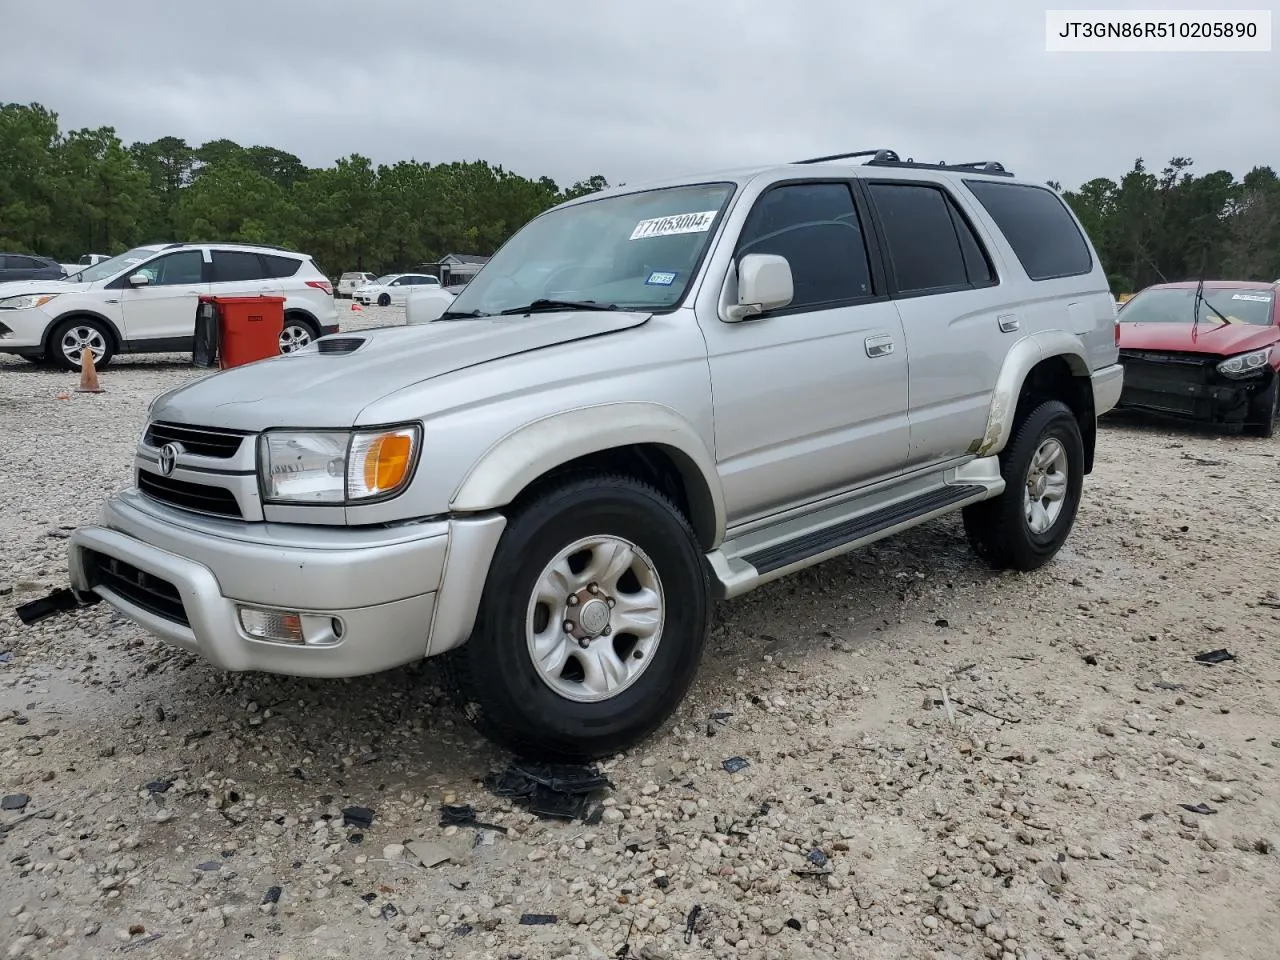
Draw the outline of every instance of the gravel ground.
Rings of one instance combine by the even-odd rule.
[[[971,558],[956,520],[939,521],[722,605],[700,680],[674,723],[641,747],[604,765],[613,785],[598,824],[545,822],[488,793],[479,778],[507,762],[442,701],[429,664],[345,682],[223,674],[148,637],[102,604],[25,628],[7,609],[65,583],[65,531],[94,518],[101,498],[124,483],[149,398],[201,374],[174,357],[123,358],[100,375],[105,394],[74,394],[75,377],[0,357],[0,479],[8,496],[0,522],[0,793],[8,797],[0,814],[0,942],[9,957],[345,957],[834,958],[1269,958],[1280,941],[1278,718],[1280,443],[1128,420],[1105,420],[1076,531],[1056,562],[1032,575],[994,575]],[[440,826],[439,805],[470,802],[498,830]],[[342,313],[344,328],[403,322],[399,309]],[[343,826],[344,807],[373,809],[370,827]],[[1237,659],[1206,667],[1191,656],[1219,647]],[[554,914],[552,923],[521,924],[524,914]],[[749,763],[733,774],[722,763],[737,756]]]

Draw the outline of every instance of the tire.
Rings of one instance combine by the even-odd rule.
[[[286,315],[279,340],[281,353],[289,353],[308,345],[320,336],[319,327],[311,320],[303,317]]]
[[[692,527],[671,501],[651,486],[623,476],[592,474],[553,483],[534,495],[511,515],[488,572],[474,631],[468,641],[441,657],[447,686],[460,710],[481,733],[525,759],[568,762],[596,759],[625,750],[648,737],[676,710],[694,680],[711,623],[710,577]],[[621,626],[628,599],[645,607],[645,590],[660,612],[657,629],[574,640],[602,622],[587,617],[602,614],[611,626]],[[625,575],[614,579],[605,568],[599,597],[587,592],[585,577],[606,567],[619,540],[637,548]],[[584,568],[568,554],[560,579],[546,573],[553,561],[580,542],[592,540],[604,542],[580,555],[594,561]],[[545,649],[559,656],[562,667],[542,671],[535,664],[531,636],[540,636]],[[628,682],[617,667],[644,663]],[[547,583],[542,596],[553,597],[555,606],[538,601],[538,583]],[[616,600],[617,606],[602,609],[599,599]],[[577,606],[568,605],[569,590],[576,590]],[[575,624],[575,634],[564,633],[565,621]],[[608,693],[610,680],[621,684]]]
[[[384,307],[390,305],[391,299],[389,294],[383,293],[377,298],[377,304]]]
[[[1006,483],[1005,491],[998,497],[966,507],[962,512],[964,527],[970,543],[976,554],[995,568],[1028,572],[1043,566],[1055,556],[1071,532],[1082,494],[1084,451],[1079,425],[1072,411],[1063,402],[1052,400],[1038,404],[1015,428],[1013,438],[999,456],[1001,471]],[[1050,479],[1054,475],[1061,477],[1062,499],[1050,503],[1041,519],[1051,519],[1048,528],[1034,530],[1028,516],[1029,502],[1039,502],[1043,508],[1046,500],[1030,501],[1029,478],[1037,454],[1055,451],[1066,461],[1058,459],[1040,491],[1047,492],[1059,486]],[[1056,515],[1052,512],[1054,503],[1060,504]]]
[[[65,370],[77,373],[81,371],[79,344],[88,345],[93,352],[95,369],[106,368],[114,355],[113,336],[108,327],[101,321],[86,317],[77,317],[65,320],[57,324],[50,337],[45,355],[52,363]]]
[[[1271,385],[1255,398],[1249,409],[1249,421],[1244,428],[1248,435],[1269,439],[1275,435],[1278,420],[1280,420],[1280,372],[1273,373]]]

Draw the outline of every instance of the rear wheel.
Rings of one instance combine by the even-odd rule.
[[[1067,538],[1074,523],[1083,487],[1083,445],[1079,426],[1071,409],[1057,400],[1040,403],[1015,428],[1013,438],[999,457],[1006,488],[1000,496],[965,508],[962,515],[969,542],[977,554],[997,569],[1033,570],[1052,560]]]
[[[80,373],[83,350],[89,349],[93,358],[95,368],[102,368],[108,365],[113,355],[111,334],[102,322],[88,318],[72,318],[61,323],[56,327],[49,342],[49,349],[46,353],[56,365],[68,371]]]
[[[318,328],[309,320],[298,317],[286,317],[279,339],[281,354],[289,353],[307,346],[320,335]]]
[[[1280,372],[1273,373],[1271,385],[1254,398],[1249,410],[1249,421],[1244,430],[1251,435],[1266,438],[1274,437],[1280,414]]]
[[[442,659],[457,705],[481,732],[527,759],[562,760],[596,759],[631,747],[656,730],[680,704],[694,677],[710,625],[710,580],[691,525],[668,499],[650,486],[625,477],[594,475],[551,485],[512,515],[491,564],[472,638]]]

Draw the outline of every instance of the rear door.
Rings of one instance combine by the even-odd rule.
[[[283,285],[280,278],[270,276],[271,272],[261,254],[253,251],[213,249],[212,254],[212,273],[210,291],[214,296],[283,296]]]

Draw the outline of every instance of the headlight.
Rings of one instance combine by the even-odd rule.
[[[420,445],[421,427],[415,424],[386,429],[359,431],[269,432],[260,439],[259,468],[264,500],[270,503],[337,505],[363,502],[393,496],[406,486],[412,475]]]
[[[0,299],[0,309],[18,310],[39,308],[56,298],[59,294],[52,293],[48,294],[27,294]]]
[[[1218,372],[1228,377],[1239,378],[1252,375],[1259,372],[1268,365],[1272,347],[1262,349],[1234,356],[1218,363],[1216,368]]]

